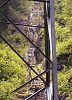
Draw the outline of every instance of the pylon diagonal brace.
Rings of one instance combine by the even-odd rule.
[[[22,58],[18,52],[14,49],[13,48],[4,38],[0,35],[1,39],[14,51],[22,60],[23,61],[24,61],[26,65],[37,75],[39,74],[37,73],[25,60],[23,59],[25,58]],[[45,83],[46,83],[40,76],[39,78]]]
[[[25,83],[18,88],[11,92],[11,93],[16,92],[20,89],[27,85],[28,84],[33,81],[37,78],[43,75],[48,72],[49,72],[52,67],[49,68],[40,74],[29,81]]]
[[[39,93],[46,89],[46,87],[45,87],[41,89],[36,92],[30,96],[25,99],[25,100],[29,100],[30,99]]]
[[[3,10],[0,10],[0,12],[4,17],[6,19],[19,31],[31,44],[44,56],[44,59],[45,57],[47,61],[51,64],[52,64],[52,61],[48,58],[47,57],[35,44],[22,32],[10,19],[1,11]]]

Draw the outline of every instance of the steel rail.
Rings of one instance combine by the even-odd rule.
[[[41,89],[36,92],[30,96],[25,99],[25,100],[29,100],[30,99],[39,93],[46,89],[46,87],[45,87]]]
[[[33,78],[19,87],[10,93],[16,92],[22,88],[27,85],[34,80],[39,77],[50,71],[52,67],[49,68],[37,76]]]
[[[48,58],[47,57],[35,44],[22,32],[10,19],[1,11],[3,10],[0,10],[0,12],[4,17],[6,19],[19,31],[31,44],[43,55],[50,64],[52,64],[52,61]]]
[[[24,58],[20,56],[20,54],[8,43],[5,38],[3,38],[0,34],[1,39],[14,51],[22,60],[24,63],[25,61],[25,63],[36,75],[40,75],[29,65],[26,61],[25,59],[24,61]],[[39,77],[44,83],[45,84],[47,83],[40,77]]]
[[[15,23],[13,24],[23,26],[33,27],[44,28],[46,27],[37,26],[35,24],[34,26],[25,24]],[[0,21],[1,24],[12,24],[7,22],[2,22]]]

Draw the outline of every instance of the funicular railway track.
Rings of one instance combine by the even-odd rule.
[[[32,30],[32,28],[29,29],[29,33],[30,33],[30,35],[28,34],[28,36],[25,35],[17,26],[17,25],[21,25],[17,23],[14,23],[3,13],[2,10],[0,10],[0,12],[5,19],[7,19],[9,21],[9,23],[4,23],[4,24],[12,24],[30,43],[29,44],[30,46],[34,46],[31,48],[28,49],[29,50],[28,54],[26,54],[28,56],[28,58],[27,57],[25,59],[19,55],[18,52],[7,42],[6,39],[5,39],[0,35],[0,37],[5,41],[5,43],[7,43],[8,45],[26,64],[28,66],[28,68],[31,68],[27,70],[32,70],[37,76],[35,78],[33,78],[21,86],[19,88],[13,91],[12,94],[13,92],[17,92],[18,90],[24,87],[25,85],[29,84],[30,82],[35,81],[35,82],[33,82],[32,87],[34,86],[34,93],[28,96],[26,98],[25,97],[19,97],[20,98],[20,100],[29,100],[30,99],[30,100],[58,100],[58,95],[57,95],[57,88],[56,88],[57,86],[56,86],[58,84],[56,83],[57,81],[56,81],[56,74],[55,74],[56,69],[53,70],[53,76],[52,77],[53,77],[53,94],[49,94],[49,87],[50,87],[50,70],[53,67],[55,68],[54,66],[56,65],[54,63],[55,63],[55,60],[54,60],[54,63],[50,60],[50,41],[49,41],[49,32],[48,31],[49,28],[48,28],[48,22],[47,22],[48,17],[50,18],[50,4],[53,2],[51,1],[51,3],[50,2],[49,0],[47,1],[47,0],[44,1],[44,0],[37,0],[36,2],[35,0],[32,0],[32,1],[35,1],[37,5],[38,4],[39,6],[40,2],[43,2],[44,3],[44,27],[41,26],[41,25],[39,25],[40,23],[37,22],[35,25],[32,21],[33,21],[33,18],[32,15],[31,15],[30,21],[31,21],[30,23],[34,24],[34,25],[24,25],[24,26],[33,27],[34,29]],[[35,71],[34,68],[32,67],[32,61],[30,60],[33,57],[33,60],[35,59],[35,62],[33,61],[34,63],[33,66],[36,66],[37,62],[36,62],[36,58],[34,58],[35,57],[34,52],[32,52],[33,50],[35,51],[35,48],[38,52],[40,52],[44,57],[46,59],[46,70],[43,73],[39,73]],[[46,34],[45,36],[47,36],[45,37],[45,41],[46,43],[45,43],[45,54],[37,47],[38,44],[36,44],[36,42],[39,36],[37,36],[37,39],[33,39],[33,32],[35,32],[34,34],[37,34],[37,31],[35,32],[36,29],[38,28],[38,31],[40,28],[45,28],[45,34]],[[10,0],[9,0],[6,2],[1,6],[1,9],[4,5],[6,5]],[[43,78],[42,75],[46,73],[46,79]],[[36,12],[36,11],[34,11],[34,14],[37,13],[38,11]],[[29,59],[30,61],[27,62],[27,59]],[[40,10],[38,14],[42,15],[40,13]],[[30,59],[29,59],[29,55],[30,55]],[[50,63],[52,67],[50,67]],[[55,51],[53,52],[54,55]],[[35,38],[36,38],[36,35],[35,35]],[[36,80],[36,78],[39,78]],[[30,50],[32,51],[30,52]],[[38,88],[38,90],[36,90]],[[55,56],[54,56],[55,59]],[[34,6],[34,7],[36,7]],[[35,10],[37,10],[35,9]],[[31,0],[30,0],[31,1]],[[33,12],[33,11],[32,12]],[[38,25],[39,25],[39,26]],[[32,34],[32,35],[31,34]],[[54,39],[54,38],[53,38]],[[54,46],[54,45],[53,45]],[[34,55],[34,56],[33,55]],[[54,65],[53,64],[54,64]],[[36,81],[35,80],[36,80]],[[55,83],[56,83],[56,84]],[[55,87],[56,86],[56,87]],[[44,91],[44,92],[43,92]],[[52,92],[52,91],[51,92]],[[49,95],[50,95],[50,96]],[[53,97],[52,96],[53,96]],[[50,98],[50,99],[49,99]]]

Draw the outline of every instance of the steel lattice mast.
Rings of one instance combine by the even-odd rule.
[[[46,59],[46,83],[46,87],[42,89],[41,89],[37,92],[35,93],[31,96],[26,99],[27,100],[31,98],[32,97],[46,88],[46,89],[48,93],[48,100],[53,100],[58,100],[58,91],[57,76],[57,66],[56,61],[57,63],[56,58],[56,39],[55,34],[54,19],[54,0],[32,0],[30,1],[35,1],[44,2],[44,20],[45,24],[44,22],[45,26],[45,55],[43,54],[41,50],[36,47],[29,38],[27,38],[19,28],[5,15],[2,11],[1,9],[0,12],[3,16],[3,17],[9,21],[21,34],[25,36],[28,41],[35,47],[40,51],[38,52],[41,52]],[[38,74],[25,60],[18,54],[8,42],[0,35],[0,36],[5,42],[6,43],[7,43],[12,50],[27,64],[27,67],[28,65],[31,69],[32,71],[33,69],[34,73],[36,73],[37,77],[41,78],[42,82],[43,80],[42,78]],[[52,65],[52,81],[53,89],[53,93],[54,94],[50,94],[50,71],[47,71],[49,68],[50,70],[50,62]],[[51,46],[52,61],[50,59],[50,48]],[[53,95],[53,98],[51,99],[52,95]],[[30,83],[28,82],[24,84]],[[4,6],[6,4],[5,2]],[[32,78],[31,82],[33,80]],[[17,90],[16,88],[15,92]],[[7,0],[9,1],[11,0]]]

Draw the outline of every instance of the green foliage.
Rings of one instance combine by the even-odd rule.
[[[59,72],[58,75],[58,81],[59,93],[60,95],[67,94],[68,94],[68,96],[67,100],[70,100],[70,95],[72,98],[72,81],[69,82],[69,78],[72,77],[72,69],[70,69],[68,70],[66,72],[66,70],[62,72]]]
[[[55,3],[55,10],[56,10],[55,14],[56,24],[55,23],[56,27],[56,32],[57,46],[57,56],[64,54],[68,54],[66,53],[71,54],[72,54],[72,20],[71,13],[72,15],[71,11],[72,13],[71,1],[69,0],[57,0],[59,1],[56,0]]]
[[[5,81],[1,81],[0,84],[0,100],[10,100],[10,94],[13,89],[15,89],[13,84],[12,84],[9,82]]]
[[[8,27],[11,28],[7,30],[9,31],[5,34],[4,35],[4,36],[6,39],[14,48],[21,56],[24,56],[24,53],[26,49],[28,43],[27,42],[23,35],[16,31],[12,34],[11,32],[12,28]]]
[[[71,55],[72,51],[72,38],[69,38],[68,40],[61,42],[57,42],[57,56],[59,56],[59,55],[68,53],[69,54],[70,53]]]
[[[12,91],[16,88],[21,84],[24,83],[24,79],[25,73],[24,74],[25,70],[25,65],[20,59],[9,47],[5,47],[4,43],[3,46],[1,43],[0,45],[0,49],[1,47],[0,52],[0,100],[8,100],[11,90]]]
[[[71,8],[72,1],[70,0],[55,0],[55,22],[56,28],[55,26],[56,30],[56,39],[57,43],[56,47],[57,53],[58,62],[63,65],[64,68],[62,72],[58,72],[58,81],[59,93],[60,95],[67,94],[68,94],[68,98],[67,96],[66,100],[71,100],[72,96],[72,81],[68,82],[70,81],[68,81],[69,79],[72,75],[72,6]]]
[[[33,4],[32,2],[30,3],[29,0],[20,0],[18,1],[18,0],[11,1],[10,5],[9,5],[9,18],[12,19],[13,21],[15,21],[15,22],[24,18],[24,16],[26,16],[27,17],[29,15],[28,13],[30,13],[32,5]],[[27,14],[25,15],[25,14]],[[27,12],[27,13],[26,13]],[[25,13],[25,14],[24,13]],[[26,15],[27,15],[27,16]]]

